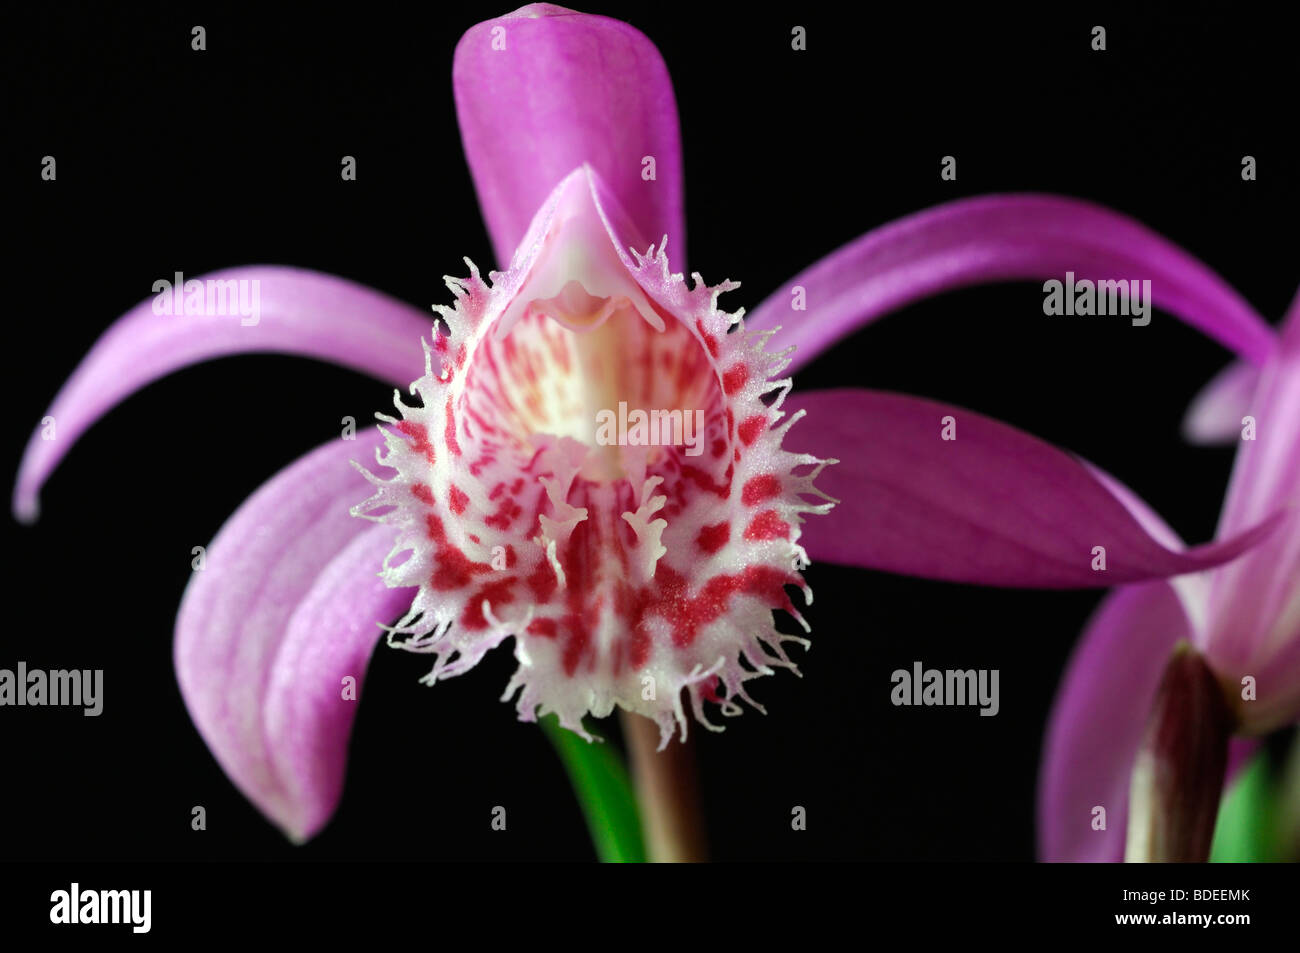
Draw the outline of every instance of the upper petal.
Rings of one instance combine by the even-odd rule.
[[[229,519],[207,550],[205,567],[195,573],[183,597],[176,628],[175,659],[182,694],[196,726],[231,780],[271,819],[297,840],[311,836],[328,817],[338,798],[348,737],[356,702],[342,679],[350,675],[359,689],[369,652],[380,635],[379,624],[390,622],[410,602],[410,591],[387,589],[377,576],[394,534],[351,517],[350,506],[368,484],[349,461],[372,458],[380,440],[372,429],[352,440],[332,440],[288,467],[262,486]]]
[[[464,148],[499,264],[508,263],[527,231],[534,214],[555,187],[573,169],[589,163],[609,185],[645,240],[657,242],[666,234],[671,237],[672,261],[678,268],[684,260],[683,194],[678,116],[668,70],[653,43],[629,24],[545,4],[534,4],[470,28],[457,46],[453,69],[453,85]]]
[[[85,356],[45,414],[54,421],[53,440],[44,424],[31,437],[21,462],[13,500],[14,515],[26,521],[36,519],[40,487],[81,434],[113,406],[147,384],[182,367],[229,354],[274,351],[314,357],[366,372],[395,385],[405,385],[421,365],[420,338],[432,328],[430,316],[404,303],[341,278],[293,268],[260,266],[232,269],[192,279],[209,288],[221,288],[216,282],[245,282],[249,315],[233,314],[224,302],[214,309],[205,303],[200,313],[155,313],[160,298],[147,299],[114,322]]]
[[[879,227],[838,250],[790,280],[746,318],[750,329],[782,328],[773,346],[798,345],[792,368],[798,369],[832,344],[874,318],[925,296],[973,284],[1013,280],[1062,278],[1071,270],[1081,279],[1150,279],[1154,302],[1253,362],[1262,362],[1271,351],[1273,334],[1266,322],[1229,285],[1196,258],[1129,217],[1087,202],[1055,196],[1027,194],[986,196],[944,204]],[[791,311],[792,287],[803,286],[807,311]]]
[[[818,488],[838,500],[834,519],[811,521],[805,529],[805,544],[811,558],[943,580],[1023,587],[1080,587],[1103,586],[1177,575],[1216,565],[1238,555],[1274,527],[1272,520],[1233,539],[1184,551],[1110,489],[1089,466],[1067,453],[1007,425],[975,413],[921,398],[864,390],[831,390],[791,396],[790,407],[809,411],[799,433],[809,453],[840,460],[819,478]],[[1097,569],[1097,547],[1104,548],[1104,570]]]

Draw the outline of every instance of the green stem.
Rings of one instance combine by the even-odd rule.
[[[1256,755],[1229,788],[1219,807],[1210,858],[1214,862],[1266,862],[1276,860],[1276,794],[1266,751],[1260,751]]]
[[[598,857],[603,863],[645,863],[646,856],[636,798],[626,770],[617,753],[606,743],[586,741],[571,731],[560,727],[555,716],[549,715],[541,719],[542,728],[560,756],[579,802]]]

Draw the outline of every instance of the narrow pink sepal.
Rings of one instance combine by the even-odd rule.
[[[773,340],[773,347],[797,345],[791,370],[796,370],[838,341],[875,318],[924,297],[965,286],[999,281],[1064,279],[1069,270],[1079,279],[1150,280],[1155,303],[1254,363],[1262,363],[1271,351],[1273,334],[1269,326],[1231,286],[1193,256],[1130,217],[1084,201],[1050,195],[1012,194],[984,196],[952,202],[888,223],[847,244],[788,281],[749,315],[746,327],[760,329],[783,328]],[[792,310],[795,286],[803,287],[805,311]]]
[[[281,352],[325,360],[367,373],[395,386],[406,387],[424,366],[420,341],[433,327],[431,314],[344,279],[305,270],[274,266],[249,266],[200,276],[193,281],[256,281],[258,294],[257,320],[237,314],[156,314],[154,297],[143,302],[115,321],[91,348],[55,398],[44,418],[53,418],[53,439],[44,420],[30,438],[21,462],[13,497],[13,512],[18,519],[31,523],[39,514],[39,489],[82,433],[113,406],[151,382],[181,368],[221,356],[251,352]]]
[[[840,461],[819,476],[818,488],[838,500],[833,519],[808,521],[803,540],[811,558],[929,578],[986,585],[1058,588],[1099,587],[1181,575],[1229,561],[1263,538],[1277,524],[1277,515],[1228,540],[1184,550],[1118,496],[1091,468],[1076,457],[1009,426],[968,410],[905,395],[862,390],[832,390],[792,395],[785,404],[792,410],[807,409],[807,417],[798,425],[801,450]]]

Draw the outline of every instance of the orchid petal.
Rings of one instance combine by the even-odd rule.
[[[349,460],[372,460],[380,441],[373,429],[352,440],[336,440],[299,459],[259,488],[229,519],[207,550],[205,569],[195,573],[183,598],[177,621],[175,659],[181,691],[193,721],[229,777],[257,807],[297,841],[312,835],[326,820],[338,796],[345,750],[355,702],[343,699],[341,678],[348,674],[361,683],[367,651],[411,593],[385,594],[377,576],[393,534],[377,532],[349,514],[351,505],[366,492],[367,483]]]
[[[1293,678],[1300,661],[1300,444],[1300,330],[1299,307],[1292,305],[1274,358],[1264,367],[1251,409],[1256,431],[1241,442],[1219,528],[1220,536],[1235,533],[1263,513],[1285,510],[1286,525],[1237,563],[1214,574],[1210,599],[1211,626],[1206,653],[1217,670],[1226,677],[1253,676],[1259,684],[1258,699],[1241,707],[1241,714],[1252,730],[1261,731],[1287,722],[1300,713],[1300,687]]]
[[[1156,542],[1167,549],[1177,552],[1186,552],[1187,546],[1179,535],[1140,497],[1127,486],[1108,473],[1090,464],[1085,464],[1094,477],[1125,507],[1146,533]],[[1207,623],[1210,579],[1208,573],[1188,573],[1167,580],[1181,600],[1183,609],[1190,626],[1190,640],[1195,647],[1203,650]]]
[[[389,589],[378,573],[392,547],[392,530],[383,526],[372,526],[353,539],[325,567],[292,614],[276,656],[265,699],[266,736],[275,767],[295,815],[280,822],[298,840],[312,837],[332,816],[342,792],[348,742],[368,661],[381,632],[376,624],[398,618],[410,605],[414,589]]]
[[[1017,194],[986,196],[944,204],[882,226],[849,243],[790,280],[752,312],[746,326],[765,330],[784,325],[773,346],[798,346],[791,369],[798,369],[844,336],[885,313],[932,294],[985,282],[1063,278],[1070,270],[1080,279],[1150,279],[1153,302],[1255,363],[1263,363],[1272,349],[1273,331],[1238,293],[1200,261],[1130,217],[1087,202],[1049,195]],[[806,312],[791,311],[791,288],[803,286]]]
[[[1193,399],[1183,420],[1183,434],[1190,443],[1206,445],[1227,444],[1242,437],[1243,417],[1247,415],[1260,378],[1260,368],[1247,362],[1235,362],[1222,369]]]
[[[790,396],[788,406],[809,411],[796,430],[802,450],[840,460],[819,477],[818,488],[838,500],[834,519],[810,521],[804,528],[805,544],[811,558],[935,579],[1000,586],[1077,588],[1135,582],[1196,571],[1234,558],[1273,528],[1273,520],[1233,539],[1184,551],[1152,533],[1087,465],[1069,454],[1009,426],[970,411],[919,398],[864,390],[830,390]],[[1092,568],[1098,557],[1095,547],[1104,547],[1104,570]],[[956,439],[944,439],[945,428]]]
[[[472,26],[457,45],[453,69],[453,86],[465,151],[498,262],[507,263],[526,233],[534,213],[564,176],[587,163],[608,182],[646,240],[655,242],[670,234],[675,265],[685,260],[681,150],[676,106],[668,71],[655,45],[629,24],[545,4],[531,4],[505,16]],[[648,157],[654,160],[654,178],[643,178]]]
[[[1261,374],[1261,380],[1253,402],[1258,427],[1255,439],[1243,441],[1233,473],[1220,525],[1220,533],[1233,532],[1253,519],[1261,512],[1275,510],[1279,503],[1293,501],[1300,486],[1300,454],[1297,450],[1296,434],[1300,434],[1300,297],[1299,293],[1283,322],[1277,349]]]
[[[39,489],[81,434],[112,407],[147,384],[178,369],[213,358],[245,352],[281,352],[317,358],[367,373],[396,386],[406,386],[423,365],[420,339],[434,328],[430,314],[341,278],[293,268],[262,266],[231,269],[194,279],[208,284],[216,281],[258,282],[258,305],[256,314],[156,314],[157,297],[141,303],[121,317],[99,338],[60,391],[44,417],[53,419],[55,439],[49,439],[45,424],[32,435],[21,462],[13,499],[14,514],[26,523],[36,520]]]
[[[1189,634],[1186,618],[1172,589],[1163,581],[1119,588],[1107,595],[1090,621],[1070,661],[1049,722],[1041,768],[1038,801],[1039,856],[1048,861],[1117,862],[1124,858],[1129,785],[1133,768],[1160,681],[1174,645]]]

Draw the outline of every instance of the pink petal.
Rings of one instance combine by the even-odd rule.
[[[795,432],[801,450],[841,461],[819,476],[818,489],[839,500],[831,519],[808,521],[803,533],[811,558],[943,580],[1007,586],[1063,588],[1103,586],[1177,575],[1219,564],[1238,555],[1272,529],[1276,519],[1231,540],[1183,551],[1158,535],[1077,458],[1006,425],[970,411],[918,398],[863,390],[830,390],[790,396],[788,406],[809,411]],[[1096,546],[1105,547],[1105,571],[1091,569]],[[956,439],[942,440],[945,418],[954,420]]]
[[[1258,426],[1255,440],[1243,440],[1231,481],[1220,527],[1221,534],[1233,532],[1257,518],[1259,513],[1278,509],[1278,504],[1293,500],[1300,485],[1300,294],[1284,319],[1278,346],[1262,372],[1258,389],[1252,401]]]
[[[1039,785],[1038,822],[1040,856],[1047,861],[1116,862],[1124,858],[1129,783],[1132,769],[1165,665],[1176,642],[1189,634],[1188,623],[1170,586],[1161,582],[1119,588],[1108,594],[1090,622],[1070,662],[1048,725]],[[1094,830],[1094,808],[1105,808],[1105,830]]]
[[[365,670],[380,632],[376,624],[399,618],[411,604],[415,589],[388,589],[378,572],[393,546],[393,531],[387,526],[372,526],[363,530],[329,562],[292,613],[269,676],[264,711],[267,743],[288,804],[294,813],[278,822],[299,841],[313,836],[332,816],[342,792],[349,738]],[[342,689],[346,678],[353,678],[356,690],[346,698]]]
[[[922,297],[973,284],[999,281],[1062,278],[1070,270],[1080,279],[1149,279],[1155,303],[1252,361],[1260,364],[1271,351],[1273,334],[1265,321],[1225,282],[1195,258],[1131,218],[1087,202],[1055,196],[1026,194],[986,196],[948,203],[874,229],[793,278],[760,305],[746,321],[749,328],[767,329],[783,326],[772,347],[797,345],[792,368],[797,369],[863,324]],[[792,288],[804,287],[807,311],[792,311]]]
[[[1183,434],[1189,442],[1197,444],[1225,444],[1241,439],[1243,426],[1242,420],[1249,412],[1250,403],[1257,389],[1260,375],[1260,368],[1247,362],[1234,362],[1217,374],[1194,398],[1183,420]]]
[[[1217,671],[1234,680],[1247,674],[1256,678],[1259,694],[1256,701],[1242,704],[1241,713],[1251,730],[1262,731],[1287,723],[1300,713],[1300,610],[1300,317],[1300,298],[1285,322],[1276,355],[1264,368],[1250,409],[1256,421],[1255,439],[1241,441],[1219,527],[1220,537],[1239,531],[1263,513],[1287,510],[1283,527],[1243,559],[1214,573],[1210,601],[1210,627],[1206,653]]]
[[[121,400],[158,378],[186,366],[225,355],[249,352],[284,352],[326,360],[371,374],[396,386],[406,387],[424,366],[420,339],[433,328],[431,315],[382,294],[343,279],[309,271],[282,267],[259,266],[226,270],[194,279],[201,281],[258,280],[259,310],[256,323],[245,324],[239,315],[179,315],[154,313],[155,299],[146,300],[117,320],[98,340],[62,388],[45,416],[55,419],[55,439],[43,439],[44,425],[33,434],[24,453],[13,497],[14,514],[27,523],[37,518],[39,489],[82,432]]]
[[[453,70],[453,85],[465,151],[499,264],[508,263],[527,231],[533,216],[555,187],[571,170],[589,163],[611,187],[641,234],[628,237],[640,247],[670,235],[670,258],[676,268],[684,261],[683,187],[677,110],[668,72],[654,44],[629,24],[603,17],[581,14],[548,4],[534,4],[470,28],[457,46]],[[643,179],[644,158],[654,158],[655,179]]]
[[[257,490],[226,523],[206,552],[206,568],[195,573],[185,593],[177,620],[175,659],[181,691],[194,722],[225,771],[245,795],[295,840],[306,839],[325,822],[337,801],[354,702],[342,700],[342,677],[350,674],[360,684],[369,650],[381,634],[378,624],[391,622],[411,597],[407,590],[386,591],[376,576],[394,536],[350,515],[349,508],[367,495],[369,486],[349,461],[373,462],[379,434],[371,429],[352,441],[334,440],[290,465]]]

